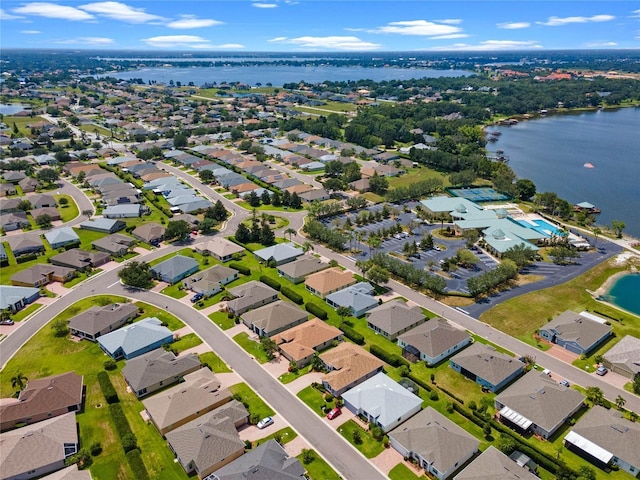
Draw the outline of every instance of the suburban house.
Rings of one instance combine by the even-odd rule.
[[[7,251],[5,248],[4,244],[0,243],[0,262],[6,262],[8,259]]]
[[[25,254],[43,252],[44,250],[44,246],[39,238],[38,239],[30,238],[24,236],[20,236],[16,238],[10,238],[9,243],[11,250],[14,254],[14,256],[18,257]]]
[[[425,321],[424,314],[419,306],[409,307],[406,302],[399,300],[393,300],[382,304],[370,310],[366,313],[367,319],[367,324],[370,329],[390,340],[394,340],[401,334],[419,325]]]
[[[626,335],[603,355],[603,364],[612,371],[633,379],[640,373],[640,339],[630,335]]]
[[[278,266],[293,261],[303,254],[304,252],[302,248],[291,242],[287,242],[273,245],[253,252],[256,257],[262,262],[267,264],[273,261],[277,267]]]
[[[121,204],[119,205],[109,206],[103,210],[102,215],[106,218],[135,218],[140,217],[141,213],[141,206],[138,204]]]
[[[194,474],[200,479],[213,479],[212,472],[224,467],[243,455],[246,445],[239,435],[237,429],[248,422],[249,414],[243,404],[237,401],[233,400],[167,433],[166,436],[169,446],[176,456],[176,460],[181,464],[187,474]]]
[[[411,417],[421,410],[422,399],[381,372],[345,392],[342,396],[345,407],[357,416],[363,416],[367,421],[380,427],[386,433]]]
[[[313,274],[328,268],[328,264],[323,262],[314,256],[310,255],[304,255],[292,262],[282,265],[277,268],[278,274],[295,284],[303,282],[306,276]]]
[[[4,213],[0,218],[0,228],[5,231],[12,231],[20,229],[24,227],[30,227],[31,224],[28,218],[26,213],[22,212],[12,212],[10,213]]]
[[[92,480],[91,474],[89,470],[79,470],[77,464],[67,467],[45,476],[46,477],[41,477],[41,480]]]
[[[61,227],[44,233],[44,237],[50,245],[52,249],[55,249],[69,245],[76,244],[80,244],[80,239],[73,229],[70,227]]]
[[[0,199],[0,214],[14,213],[20,211],[19,207],[20,205],[21,198],[12,198],[8,199]]]
[[[63,283],[70,280],[75,277],[76,273],[75,269],[47,264],[35,264],[33,266],[18,272],[11,277],[11,281],[12,285],[40,288],[52,282],[59,282]]]
[[[150,271],[155,278],[170,284],[174,284],[199,270],[199,262],[193,258],[182,255],[176,255],[151,267]]]
[[[137,227],[132,231],[132,235],[139,240],[146,243],[151,244],[157,244],[164,239],[164,236],[166,229],[165,227],[159,224],[152,222],[141,225]]]
[[[161,321],[154,317],[146,318],[130,325],[98,337],[98,342],[103,350],[114,359],[118,360],[123,358],[127,360],[138,356],[160,347],[165,344],[173,342],[173,334],[167,327],[163,326]]]
[[[0,434],[0,454],[1,478],[10,480],[40,478],[44,475],[64,468],[66,458],[78,452],[79,448],[78,428],[76,422],[75,413],[70,412],[65,414],[44,420],[22,428]]]
[[[29,212],[34,220],[38,218],[39,216],[44,215],[48,215],[51,221],[56,221],[61,220],[61,215],[59,211],[56,207],[43,207],[41,208],[33,209]]]
[[[111,258],[109,254],[102,252],[92,252],[83,250],[76,248],[74,248],[50,257],[49,261],[54,265],[62,266],[72,268],[79,271],[84,271],[92,268],[96,268],[109,262]]]
[[[479,446],[479,441],[474,437],[452,421],[434,409],[430,406],[390,432],[389,437],[390,445],[405,458],[415,459],[420,467],[440,480],[445,480],[449,478],[477,453]]]
[[[345,307],[349,308],[353,316],[358,317],[362,316],[369,310],[373,308],[379,304],[378,300],[373,296],[374,292],[373,286],[367,282],[361,282],[333,293],[325,297],[325,301],[334,308]]]
[[[503,353],[496,351],[493,347],[478,342],[458,353],[450,359],[450,367],[483,387],[488,389],[492,392],[496,392],[503,388],[521,375],[524,370],[525,364],[515,358]]]
[[[201,368],[184,376],[184,381],[172,387],[143,400],[143,404],[151,419],[159,431],[163,435],[230,401],[232,396],[227,389],[222,389],[220,381],[208,368]]]
[[[31,424],[54,417],[81,410],[83,399],[83,377],[72,372],[30,380],[25,389],[20,392],[17,402],[3,403],[0,407],[0,431],[12,430],[19,424]]]
[[[539,478],[527,469],[519,465],[509,457],[493,446],[489,446],[482,454],[477,457],[452,479],[455,480],[538,480]]]
[[[40,288],[31,287],[0,285],[0,310],[10,309],[9,310],[15,313],[23,308],[27,305],[37,300],[40,296]]]
[[[495,406],[498,418],[500,422],[521,433],[531,432],[546,439],[550,437],[577,412],[583,407],[584,395],[577,391],[559,384],[552,379],[545,373],[536,370],[532,370],[524,376],[495,397]]]
[[[30,177],[25,177],[27,178],[22,179],[18,184],[24,193],[28,193],[37,191],[35,190],[40,187],[40,183],[35,179]]]
[[[292,303],[287,301],[279,300],[242,314],[241,319],[246,326],[261,337],[270,337],[302,323],[307,321],[309,317],[308,313]]]
[[[197,355],[193,353],[177,356],[173,352],[157,349],[127,361],[122,371],[122,375],[136,397],[141,398],[165,387],[179,382],[186,375],[200,369],[202,365]]]
[[[238,278],[238,271],[234,269],[226,267],[222,265],[216,265],[212,267],[194,274],[182,281],[183,287],[197,293],[202,293],[207,298],[221,291],[223,286],[232,282]]]
[[[413,362],[424,361],[429,366],[435,365],[457,352],[468,345],[472,342],[472,337],[465,331],[454,327],[444,319],[440,318],[433,318],[404,333],[398,337],[397,342],[402,349],[402,356],[408,360]]]
[[[108,233],[112,234],[119,231],[124,229],[126,227],[126,223],[124,221],[106,218],[95,218],[91,219],[88,219],[80,223],[78,226],[82,229],[104,233]]]
[[[36,194],[28,197],[28,199],[34,209],[42,208],[47,207],[56,207],[57,205],[55,199],[52,195],[44,194]]]
[[[329,372],[322,377],[322,382],[325,388],[334,396],[340,396],[349,389],[372,377],[383,370],[384,362],[362,348],[351,343],[344,342],[332,349],[331,349],[320,355],[320,358]]]
[[[0,183],[0,196],[6,196],[15,195],[17,194],[17,190],[15,186],[9,183]]]
[[[607,470],[616,465],[622,470],[628,472],[635,478],[640,470],[640,426],[635,422],[625,419],[619,412],[596,405],[587,412],[564,438],[565,447],[587,461],[600,468]]]
[[[236,298],[227,302],[227,309],[236,315],[241,315],[251,309],[265,305],[278,300],[278,292],[272,288],[261,282],[254,280],[233,288],[227,291]]]
[[[135,240],[131,237],[121,234],[115,233],[92,242],[92,246],[97,250],[101,251],[114,256],[122,256],[126,255],[131,247],[135,244]]]
[[[138,315],[138,307],[131,303],[123,303],[121,304],[112,304],[104,306],[94,306],[87,310],[76,315],[69,320],[69,327],[71,334],[85,339],[94,341],[100,336],[111,332],[121,327]]]
[[[352,272],[348,270],[343,270],[338,267],[323,270],[308,276],[305,281],[305,289],[323,299],[328,295],[355,284],[356,280]]]
[[[566,311],[540,328],[539,333],[540,337],[558,345],[576,354],[588,354],[605,341],[612,334],[612,327],[604,323],[604,318],[601,323],[580,314],[570,311]]]
[[[8,183],[15,184],[27,177],[25,173],[21,171],[3,171],[2,176]]]
[[[298,368],[302,368],[310,363],[314,357],[316,353],[324,350],[332,346],[334,342],[341,341],[343,333],[339,329],[316,318],[313,319],[288,329],[272,337],[272,340],[278,345],[279,353],[291,362],[295,362]]]
[[[306,480],[305,469],[298,459],[290,456],[277,441],[270,439],[249,451],[237,459],[217,470],[211,475],[211,480],[235,480],[252,478],[274,480]]]
[[[243,254],[245,249],[241,246],[221,237],[214,237],[214,238],[201,244],[195,246],[196,251],[203,254],[206,252],[213,257],[222,262],[226,262],[232,260],[234,256]]]

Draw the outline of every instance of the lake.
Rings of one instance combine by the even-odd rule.
[[[607,301],[637,315],[640,315],[640,297],[637,292],[640,292],[640,274],[632,274],[628,275],[625,275],[616,280],[614,284],[605,297]]]
[[[612,220],[622,220],[627,225],[623,232],[640,239],[640,108],[630,107],[613,110],[607,110],[550,116],[527,121],[521,121],[515,126],[492,126],[488,131],[498,130],[501,134],[497,142],[487,144],[487,149],[493,153],[500,148],[509,159],[509,164],[519,177],[532,180],[536,185],[538,192],[554,192],[572,204],[586,201],[601,209],[602,213],[596,216],[599,225],[610,225]],[[592,164],[594,168],[587,168],[584,164]]]
[[[0,114],[7,115],[11,115],[24,110],[30,109],[31,107],[27,105],[19,104],[11,103],[13,104],[0,104]]]
[[[365,79],[370,79],[378,82],[388,80],[405,80],[415,78],[430,78],[470,76],[472,72],[460,70],[444,70],[401,68],[334,67],[330,66],[238,66],[193,67],[189,68],[169,67],[148,68],[100,75],[96,75],[97,78],[107,76],[127,80],[134,78],[140,78],[147,84],[149,80],[167,84],[172,80],[186,85],[191,82],[198,86],[207,83],[240,82],[250,85],[270,83],[274,86],[281,86],[286,83],[304,81],[310,83],[320,83],[328,80],[333,81],[355,81]]]

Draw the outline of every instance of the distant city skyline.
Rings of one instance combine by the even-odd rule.
[[[509,51],[567,49],[640,49],[640,10],[638,1],[550,1],[528,0],[476,1],[403,1],[369,0],[352,1],[326,0],[319,1],[297,0],[215,1],[211,0],[159,1],[25,1],[3,0],[0,9],[0,41],[3,48],[36,48],[128,50],[181,50],[230,52],[419,51]]]

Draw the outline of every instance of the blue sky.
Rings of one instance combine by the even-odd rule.
[[[25,1],[3,0],[0,4],[0,41],[3,48],[42,48],[155,50],[308,52],[314,51],[468,51],[570,49],[640,49],[640,3],[636,1],[507,0],[495,1],[420,0],[408,1],[368,0],[351,1],[323,0],[319,1],[297,0],[216,1],[212,0],[46,1]]]

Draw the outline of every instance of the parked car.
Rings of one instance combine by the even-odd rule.
[[[566,380],[562,380],[558,383],[566,387],[570,387],[570,383]]]
[[[604,376],[608,371],[608,369],[607,368],[603,366],[599,366],[596,371],[596,374],[600,376]]]
[[[433,249],[437,251],[441,251],[441,248],[439,246],[435,245],[434,245]]]
[[[190,301],[193,303],[197,302],[203,298],[205,296],[201,293],[197,293],[191,297]]]
[[[273,424],[274,422],[273,418],[269,416],[264,418],[257,423],[257,427],[260,429],[263,429]]]
[[[332,420],[338,416],[342,413],[340,408],[338,407],[334,407],[327,415],[327,419]]]
[[[14,321],[11,319],[0,320],[0,325],[14,325]]]

